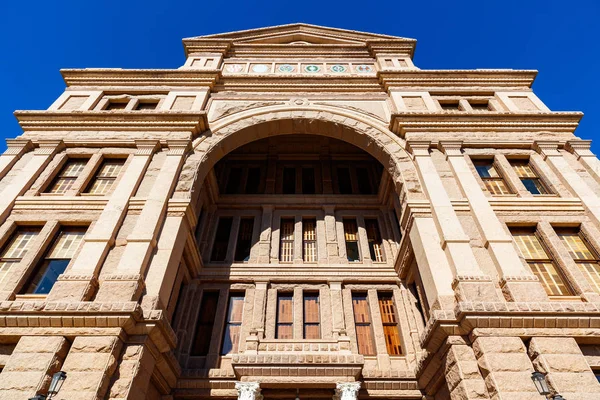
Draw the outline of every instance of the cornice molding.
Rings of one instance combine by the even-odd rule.
[[[18,111],[14,113],[24,131],[166,131],[189,132],[197,134],[207,129],[208,125],[206,111],[186,112],[170,111],[166,112],[158,111],[147,112],[133,111],[42,111]]]
[[[212,88],[220,76],[220,70],[213,70],[211,71],[186,68],[184,69],[63,69],[60,71],[67,86],[83,86],[87,87],[104,86],[132,86],[136,87],[143,86],[170,86],[181,87],[200,86]]]
[[[250,91],[254,92],[258,91],[269,92],[327,92],[383,92],[381,87],[376,78],[354,77],[334,78],[330,76],[316,77],[284,77],[270,76],[268,77],[229,77],[221,79],[214,89],[215,92],[224,91],[234,91],[241,92]]]
[[[382,70],[378,72],[378,77],[385,90],[392,88],[403,87],[447,87],[450,89],[456,87],[476,87],[479,89],[483,88],[514,87],[531,87],[537,74],[537,70],[430,70],[405,69],[397,71]]]
[[[408,132],[452,132],[456,131],[463,132],[501,131],[518,132],[544,131],[551,132],[574,132],[583,116],[580,112],[529,113],[444,113],[405,112],[392,114],[389,129],[402,137]]]

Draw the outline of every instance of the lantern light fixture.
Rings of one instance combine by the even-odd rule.
[[[546,377],[545,374],[536,371],[532,373],[531,378],[534,384],[540,395],[542,395],[547,396],[551,394],[549,387],[546,381]],[[561,399],[556,399],[559,400]]]

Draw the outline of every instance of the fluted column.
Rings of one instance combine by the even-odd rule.
[[[361,382],[346,382],[342,383],[336,383],[335,395],[333,396],[333,400],[357,400],[359,391],[361,386]]]
[[[418,173],[431,206],[431,210],[441,240],[440,244],[446,255],[450,266],[454,274],[454,281],[453,285],[460,300],[498,301],[499,297],[489,276],[485,275],[478,264],[470,244],[470,238],[464,231],[431,157],[429,152],[430,142],[426,141],[409,141],[408,146],[414,157]],[[432,242],[427,247],[433,246]]]
[[[547,295],[537,279],[522,263],[512,242],[512,238],[505,230],[468,165],[464,155],[461,151],[462,142],[454,141],[439,143],[445,153],[448,161],[457,180],[467,198],[477,226],[484,242],[485,246],[489,251],[501,281],[501,285],[515,301],[548,301]]]

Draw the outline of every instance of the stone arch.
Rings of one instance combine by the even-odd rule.
[[[198,192],[207,174],[221,158],[237,148],[251,142],[272,136],[290,134],[307,134],[325,136],[341,140],[354,145],[370,154],[382,164],[393,180],[397,193],[407,197],[418,199],[424,198],[413,162],[405,151],[402,140],[387,129],[372,123],[363,118],[358,118],[345,113],[313,108],[295,108],[265,111],[256,110],[217,126],[212,130],[207,131],[194,142],[194,154],[187,159],[182,171],[174,197],[193,197],[193,192]]]

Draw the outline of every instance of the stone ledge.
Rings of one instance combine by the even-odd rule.
[[[238,365],[280,364],[331,364],[364,365],[364,356],[357,354],[329,354],[325,353],[317,354],[289,354],[260,354],[256,355],[238,354],[232,356],[232,363],[235,369]]]

